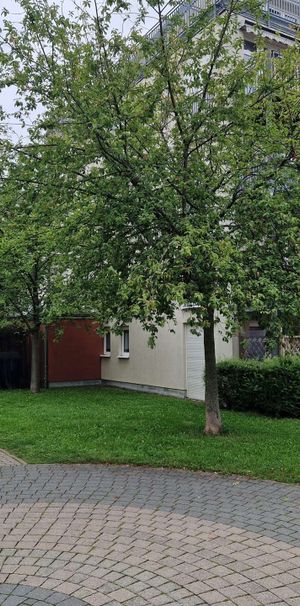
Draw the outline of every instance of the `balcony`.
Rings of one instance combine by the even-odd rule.
[[[260,21],[262,26],[290,36],[295,37],[296,30],[300,27],[300,0],[266,0],[264,7],[264,16]],[[183,27],[188,27],[194,17],[203,9],[211,9],[211,18],[223,12],[226,8],[227,0],[216,0],[212,2],[209,0],[192,0],[189,2],[183,1],[166,13],[164,17],[164,21],[163,26],[165,30],[168,26],[168,21],[173,17],[177,15],[181,15],[183,19]],[[147,33],[147,37],[154,40],[159,37],[159,25],[155,24]],[[253,16],[246,11],[241,14],[247,18],[253,21]]]

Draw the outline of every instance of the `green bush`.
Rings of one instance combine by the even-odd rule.
[[[275,417],[289,417],[300,418],[300,357],[278,357],[268,360],[261,361],[249,360],[228,360],[218,364],[218,375],[220,402],[222,407],[239,411],[252,411]]]

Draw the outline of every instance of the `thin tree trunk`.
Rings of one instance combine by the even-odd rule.
[[[31,334],[31,377],[30,388],[31,392],[35,394],[40,392],[40,333],[38,328]]]
[[[218,435],[221,430],[221,420],[219,404],[218,390],[217,373],[215,348],[214,325],[214,310],[209,308],[208,313],[209,325],[204,330],[204,342],[205,364],[205,396],[206,418],[206,424],[204,432],[207,435]]]

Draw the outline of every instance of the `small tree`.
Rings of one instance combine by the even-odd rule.
[[[6,68],[19,92],[21,113],[41,101],[47,109],[47,121],[58,129],[57,145],[66,180],[74,187],[74,174],[87,196],[82,214],[77,196],[67,220],[78,228],[73,239],[73,278],[94,302],[99,319],[114,321],[116,329],[125,321],[138,318],[154,339],[158,326],[173,316],[179,304],[193,303],[190,322],[194,330],[203,329],[206,371],[206,433],[216,435],[221,429],[217,384],[214,329],[221,315],[226,317],[228,335],[251,308],[261,316],[273,334],[284,326],[287,330],[299,313],[299,115],[299,50],[297,46],[284,50],[282,59],[271,59],[257,22],[257,50],[247,63],[243,58],[239,14],[247,8],[238,0],[230,0],[219,14],[209,4],[205,10],[195,10],[188,27],[178,12],[165,19],[161,1],[150,4],[157,17],[157,30],[150,36],[141,35],[138,27],[145,12],[140,8],[137,24],[126,39],[111,28],[112,12],[130,8],[125,2],[107,3],[98,10],[97,4],[87,1],[77,20],[63,19],[56,8],[44,2],[42,13],[36,0],[24,0],[25,17],[22,32],[7,23],[7,40],[12,50],[5,56]],[[250,1],[246,7],[259,19],[258,5]]]
[[[0,197],[0,212],[1,216],[0,235],[0,327],[16,326],[30,336],[31,348],[31,375],[30,388],[33,394],[40,392],[40,364],[41,326],[58,317],[67,310],[65,300],[62,293],[65,289],[67,280],[63,279],[63,255],[61,251],[62,214],[57,212],[56,200],[51,189],[51,196],[46,188],[42,186],[42,177],[45,167],[41,154],[33,153],[31,149],[24,149],[20,155],[10,152],[4,164],[1,176]]]

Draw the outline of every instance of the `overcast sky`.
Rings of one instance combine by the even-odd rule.
[[[1,9],[5,7],[9,10],[11,20],[17,23],[21,21],[22,17],[21,9],[16,0],[0,0]],[[14,102],[15,92],[12,87],[11,89],[0,92],[0,103],[6,112],[14,112]],[[22,129],[15,118],[9,118],[9,124],[13,138],[16,139],[21,138],[25,140],[28,139],[26,129]],[[123,23],[123,17],[116,15],[113,25],[121,30],[126,32],[130,27],[130,19]],[[73,10],[74,6],[73,0],[61,0],[60,4],[62,12],[66,14]],[[145,31],[153,26],[155,22],[154,16],[149,16],[145,25]],[[137,8],[137,4],[136,0],[132,0],[132,22],[136,14]],[[2,25],[2,18],[0,13],[0,28]],[[77,0],[77,5],[80,5],[81,0]],[[30,119],[34,121],[34,113]]]

